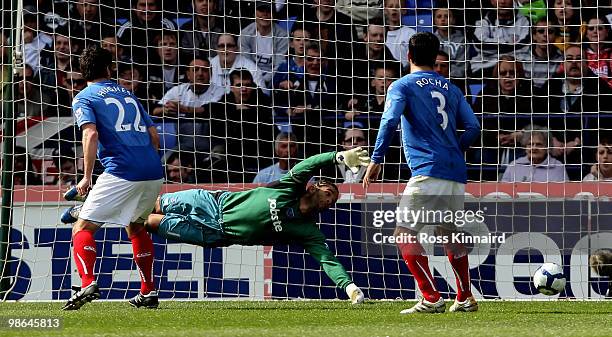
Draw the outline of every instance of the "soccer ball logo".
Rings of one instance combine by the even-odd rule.
[[[565,287],[566,283],[566,279],[563,273],[562,267],[557,264],[553,263],[544,263],[541,267],[537,269],[533,277],[533,282],[538,291],[543,294],[550,296],[555,295],[563,291]]]

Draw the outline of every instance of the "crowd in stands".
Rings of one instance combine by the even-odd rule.
[[[407,50],[409,37],[418,31],[432,31],[442,41],[435,70],[460,88],[466,95],[483,127],[482,138],[466,155],[471,181],[551,182],[612,179],[612,38],[611,33],[612,7],[611,0],[372,0],[356,2],[337,0],[310,0],[303,2],[280,0],[206,0],[176,1],[146,0],[116,1],[94,0],[24,0],[24,69],[15,80],[15,112],[18,117],[70,117],[72,98],[87,85],[78,70],[78,55],[88,44],[98,44],[112,52],[116,63],[114,78],[138,97],[164,133],[166,146],[164,156],[168,183],[271,182],[287,171],[295,160],[326,151],[362,146],[372,148],[385,104],[385,93],[392,81],[408,73]],[[383,178],[390,183],[410,177],[397,137],[387,157]],[[71,183],[62,172],[78,175],[78,160],[67,163],[56,162],[58,176],[52,183]],[[357,182],[362,176],[341,167],[326,173],[339,182]],[[20,181],[37,182],[36,176],[20,175]],[[2,48],[2,64],[8,64],[7,50]],[[7,31],[2,31],[1,44],[7,45]],[[420,23],[425,16],[431,23]]]

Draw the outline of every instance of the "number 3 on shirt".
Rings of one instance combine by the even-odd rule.
[[[448,121],[448,117],[447,113],[444,109],[446,104],[446,101],[444,95],[437,91],[431,91],[431,95],[433,99],[438,99],[439,103],[439,105],[437,105],[437,113],[439,113],[442,117],[442,122],[440,125],[444,131],[447,127]]]
[[[115,105],[118,109],[118,116],[117,120],[115,124],[115,128],[117,132],[127,131],[131,131],[132,124],[123,124],[125,117],[125,109],[123,104],[118,100],[114,98],[107,98],[103,101],[108,105]],[[139,107],[137,103],[133,98],[129,97],[124,97],[125,104],[129,104],[134,106],[136,113],[134,123],[133,121],[134,130],[140,132],[147,132],[146,127],[140,124],[141,116]]]

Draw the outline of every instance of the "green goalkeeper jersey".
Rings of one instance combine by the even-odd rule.
[[[335,164],[335,152],[329,152],[307,158],[296,165],[273,186],[261,187],[245,191],[228,193],[223,199],[222,208],[222,225],[225,239],[228,244],[255,245],[267,245],[283,243],[296,243],[302,245],[305,250],[320,263],[327,275],[335,282],[337,286],[343,289],[352,282],[344,268],[329,249],[325,241],[325,237],[317,227],[317,219],[309,215],[302,215],[299,208],[299,199],[304,194],[307,182],[323,167]]]

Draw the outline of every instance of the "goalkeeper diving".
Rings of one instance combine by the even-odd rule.
[[[154,210],[145,223],[145,228],[150,232],[174,241],[208,247],[223,247],[236,244],[245,245],[299,244],[320,264],[327,275],[335,282],[336,286],[344,290],[354,305],[364,301],[364,294],[354,283],[344,268],[327,246],[325,237],[317,227],[318,214],[334,205],[339,197],[338,187],[325,178],[308,185],[311,179],[321,168],[342,163],[355,172],[362,166],[367,166],[370,161],[367,151],[357,147],[347,151],[322,153],[308,158],[297,164],[279,180],[266,186],[238,192],[220,191],[210,191],[202,189],[195,189],[163,194],[158,198]]]

